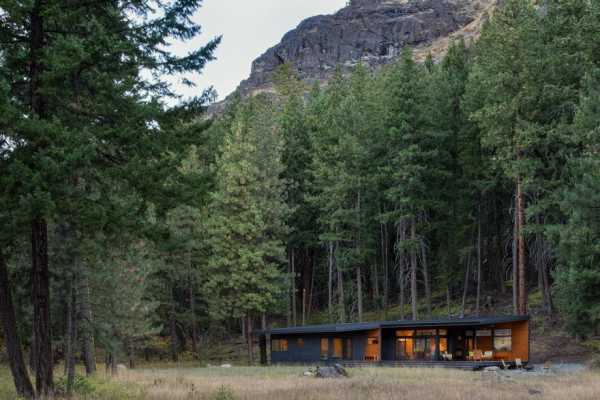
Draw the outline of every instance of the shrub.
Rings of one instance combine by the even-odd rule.
[[[236,400],[236,398],[232,390],[229,388],[225,386],[221,386],[218,391],[217,391],[211,395],[210,400]]]
[[[74,380],[73,387],[73,392],[80,395],[89,395],[95,392],[95,385],[83,376],[76,375]],[[55,388],[57,393],[65,394],[67,391],[67,377],[65,376],[57,380],[55,384]]]

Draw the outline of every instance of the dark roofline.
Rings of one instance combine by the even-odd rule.
[[[381,321],[376,322],[358,323],[332,324],[278,328],[265,331],[257,331],[256,334],[264,334],[269,333],[274,335],[315,334],[344,333],[366,331],[383,328],[387,328],[414,327],[414,328],[425,327],[480,326],[514,322],[527,321],[530,319],[528,315],[524,316],[516,316],[473,317],[459,318],[453,318],[426,320],[419,320],[415,321],[411,320]]]

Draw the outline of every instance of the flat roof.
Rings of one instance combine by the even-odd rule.
[[[383,328],[438,327],[469,326],[474,326],[491,325],[505,323],[525,321],[529,320],[529,316],[498,316],[476,317],[454,318],[423,320],[405,320],[385,321],[358,323],[330,324],[276,328],[262,332],[276,335],[295,334],[344,333],[366,331]]]

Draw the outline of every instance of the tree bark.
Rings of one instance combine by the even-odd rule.
[[[470,254],[467,258],[465,277],[463,293],[461,309],[461,318],[464,318],[465,314],[467,296],[468,292],[468,287],[470,271],[471,258]]]
[[[194,291],[195,281],[193,273],[192,263],[192,259],[191,250],[188,250],[187,260],[188,270],[188,278],[189,284],[188,289],[189,295],[191,327],[192,352],[195,358],[199,360],[198,345],[197,321],[196,319],[195,308],[196,310],[195,303],[196,303]]]
[[[339,322],[343,323],[346,322],[345,305],[344,285],[343,278],[343,273],[337,262],[337,258],[336,257],[335,265],[337,273],[338,293],[338,298],[339,318]]]
[[[427,250],[424,241],[421,241],[421,254],[423,266],[422,270],[423,272],[423,276],[425,288],[426,297],[427,317],[430,318],[432,317],[432,308],[431,289],[429,273],[427,255]]]
[[[72,275],[69,279],[69,283],[67,311],[67,330],[66,335],[67,341],[66,346],[65,363],[67,379],[67,383],[66,388],[68,397],[72,397],[75,378],[75,344],[77,340],[77,327],[76,304],[77,295],[75,285],[75,279]]]
[[[418,267],[417,258],[417,240],[416,221],[413,219],[411,223],[411,297],[412,317],[413,321],[418,319],[418,307],[417,303],[418,299],[417,286],[417,271]]]
[[[513,312],[515,315],[519,313],[518,298],[518,237],[519,232],[518,225],[518,221],[516,207],[516,195],[515,198],[515,212],[513,220],[513,227],[512,256],[512,286],[513,308]]]
[[[291,250],[291,298],[292,316],[293,326],[297,326],[297,304],[296,283],[296,279],[295,256],[295,250],[293,247]]]
[[[47,224],[44,218],[38,217],[33,220],[31,237],[32,251],[32,292],[34,311],[33,327],[34,331],[33,345],[35,350],[36,390],[39,397],[51,397],[53,393],[53,358],[51,341],[49,273],[48,259]]]
[[[525,230],[525,211],[524,198],[521,179],[519,177],[517,188],[517,205],[518,227],[518,253],[519,289],[518,293],[519,314],[523,315],[527,315],[527,307],[526,276],[526,262],[525,253],[526,249],[524,228]]]
[[[248,352],[249,364],[252,365],[254,364],[254,358],[253,339],[253,335],[252,318],[249,314],[247,317],[247,336]]]
[[[382,244],[383,270],[383,295],[384,299],[383,301],[384,309],[388,310],[387,309],[389,302],[389,244],[388,231],[387,224],[382,224]]]
[[[328,248],[328,307],[329,319],[331,323],[333,316],[333,243],[329,241]]]
[[[17,324],[7,267],[3,254],[2,249],[0,249],[0,317],[2,322],[5,346],[13,380],[18,395],[27,399],[33,399],[35,395],[34,391],[27,369],[23,355],[17,329]]]
[[[478,228],[477,251],[477,277],[476,300],[476,308],[475,313],[478,317],[480,314],[481,289],[482,260],[481,258],[482,250],[482,246],[481,239],[482,241],[481,224],[481,205],[479,205],[479,210],[478,223],[477,230]]]
[[[82,261],[79,266],[80,270],[78,276],[78,312],[80,331],[83,358],[87,376],[93,375],[96,371],[96,361],[94,337],[93,326],[93,319],[90,301],[89,268],[86,262]]]
[[[178,362],[178,345],[176,312],[176,305],[174,295],[174,287],[170,287],[170,301],[169,322],[170,340],[171,354],[171,358],[173,362]]]
[[[361,322],[363,321],[363,298],[362,279],[361,268],[359,265],[356,269],[357,290],[358,304],[358,321]]]
[[[396,231],[396,255],[399,272],[399,293],[400,313],[400,317],[402,320],[405,319],[405,272],[404,251],[398,247],[401,242],[405,240],[405,229],[404,224],[401,222],[397,224]]]

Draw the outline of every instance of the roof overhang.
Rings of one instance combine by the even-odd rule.
[[[303,326],[280,328],[275,328],[270,330],[254,332],[259,335],[264,334],[279,335],[324,334],[347,333],[369,331],[384,328],[404,328],[459,327],[463,326],[468,327],[487,326],[506,323],[528,321],[530,316],[494,316],[490,317],[475,317],[427,320],[403,320],[360,323],[334,324]]]

